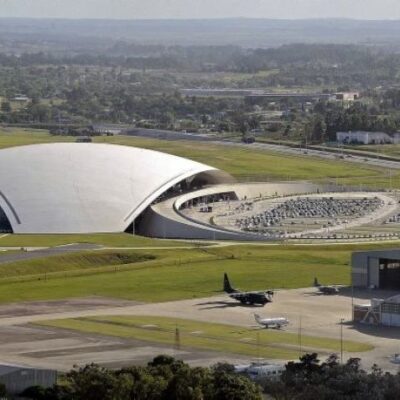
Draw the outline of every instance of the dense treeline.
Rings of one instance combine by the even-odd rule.
[[[386,52],[380,49],[353,45],[316,45],[297,44],[267,49],[244,49],[233,46],[147,46],[120,42],[115,44],[107,51],[93,54],[89,52],[58,55],[53,53],[44,53],[0,54],[0,66],[13,68],[43,65],[60,66],[72,66],[70,65],[134,68],[141,69],[158,69],[195,72],[204,71],[217,71],[254,73],[278,68],[278,73],[272,75],[265,80],[265,84],[271,86],[282,85],[289,86],[314,84],[329,85],[364,85],[368,87],[397,80],[399,69],[400,54]]]
[[[336,356],[332,356],[322,363],[318,359],[316,353],[304,355],[299,362],[289,362],[280,380],[275,382],[267,382],[263,385],[266,393],[276,400],[387,400],[395,400],[399,398],[400,388],[400,374],[383,373],[378,367],[374,366],[370,374],[360,368],[360,359],[350,359],[344,364],[339,363]]]
[[[204,400],[261,400],[263,395],[276,400],[398,400],[400,391],[400,374],[385,373],[376,366],[372,368],[371,372],[367,372],[360,367],[360,359],[351,358],[345,363],[340,363],[336,355],[332,355],[324,362],[319,362],[317,353],[302,355],[298,362],[288,362],[282,376],[271,380],[266,377],[259,377],[256,384],[244,375],[235,373],[232,365],[220,364],[210,368],[192,368],[183,362],[167,356],[158,356],[145,367],[136,366],[113,371],[93,364],[80,368],[75,368],[64,376],[60,384],[50,388],[32,387],[25,390],[22,394],[24,398],[36,400]]]
[[[38,400],[172,400],[261,400],[261,389],[246,377],[235,374],[231,366],[223,364],[208,368],[197,367],[193,368],[182,362],[167,356],[158,356],[145,367],[133,367],[112,371],[93,364],[82,368],[77,368],[66,374],[62,384],[46,389],[38,387],[29,388],[22,393],[23,398]]]

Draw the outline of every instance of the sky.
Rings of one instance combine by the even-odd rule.
[[[293,19],[316,18],[343,18],[366,19],[400,19],[400,0],[0,0],[0,17],[71,18],[141,19],[178,18],[182,19],[195,18],[223,18],[236,17]]]

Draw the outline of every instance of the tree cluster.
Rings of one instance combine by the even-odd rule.
[[[273,399],[280,400],[394,400],[399,398],[400,390],[400,374],[395,375],[388,373],[384,373],[375,365],[369,374],[360,368],[360,359],[351,358],[344,364],[339,363],[338,359],[335,355],[331,356],[324,362],[319,361],[316,353],[303,355],[298,362],[289,362],[284,373],[279,381],[265,382],[264,389]]]
[[[360,131],[383,132],[391,134],[400,129],[400,118],[395,116],[382,114],[376,106],[368,106],[357,102],[348,107],[344,107],[339,103],[326,102],[320,101],[314,107],[313,114],[305,128],[307,136],[311,142],[323,142],[327,140],[336,141],[336,132]]]
[[[260,388],[247,378],[243,376],[235,374],[231,366],[224,364],[217,365],[211,368],[192,368],[183,362],[168,356],[158,356],[145,367],[136,366],[113,371],[93,364],[80,368],[76,368],[65,375],[62,384],[46,389],[39,387],[33,387],[26,389],[22,396],[29,399],[38,400],[171,400],[262,400]]]

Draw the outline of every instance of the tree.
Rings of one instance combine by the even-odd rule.
[[[1,104],[1,111],[5,113],[8,113],[12,111],[10,103],[11,102],[5,101],[4,100]]]
[[[102,400],[117,400],[118,386],[119,388],[117,377],[110,371],[95,364],[91,364],[81,368],[75,368],[66,375],[66,386],[65,384],[66,393],[70,393],[71,397],[77,400],[98,400],[100,394]]]

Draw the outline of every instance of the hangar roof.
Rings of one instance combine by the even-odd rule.
[[[0,206],[6,214],[15,233],[81,233],[104,232],[122,232],[132,223],[137,216],[165,191],[186,178],[205,173],[208,178],[216,183],[222,183],[231,181],[230,176],[212,167],[183,158],[155,151],[118,145],[87,143],[52,143],[17,147],[0,150]]]

